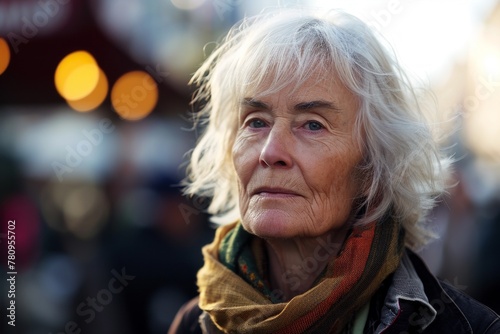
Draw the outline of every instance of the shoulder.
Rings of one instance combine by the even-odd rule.
[[[199,298],[197,297],[184,304],[178,312],[167,334],[200,334],[202,333],[199,321],[199,318],[202,312],[198,305]]]
[[[462,328],[470,328],[473,333],[500,333],[500,318],[494,311],[474,299],[458,288],[448,283],[438,279],[432,275],[418,255],[415,254],[410,251],[409,256],[423,284],[430,303],[436,310],[437,314],[436,319],[430,327],[436,328],[443,326],[442,328],[449,328],[451,323]]]
[[[458,307],[469,323],[475,334],[476,333],[500,333],[500,317],[492,310],[488,307],[482,304],[465,293],[448,283],[439,281],[445,292]]]

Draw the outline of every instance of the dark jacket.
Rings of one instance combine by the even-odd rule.
[[[500,334],[500,318],[496,313],[446,282],[440,281],[429,271],[421,259],[411,251],[407,251],[398,270],[386,280],[371,299],[369,315],[363,333],[405,334],[414,333],[435,333],[446,334],[477,333]],[[168,334],[202,333],[198,318],[204,313],[198,308],[198,298],[195,298],[182,307],[170,329]]]

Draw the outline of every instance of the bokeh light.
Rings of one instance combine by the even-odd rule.
[[[93,92],[99,81],[99,68],[96,61],[92,55],[85,51],[76,51],[66,56],[59,64],[55,73],[55,83],[57,90],[61,96],[67,100],[79,100],[84,98]]]
[[[138,120],[143,118],[150,114],[157,104],[158,98],[158,87],[155,81],[147,72],[141,71],[132,71],[121,76],[114,85],[111,92],[111,101],[114,109],[123,119],[130,120]]]
[[[109,204],[105,195],[102,189],[92,184],[84,184],[72,188],[68,193],[63,202],[62,211],[66,227],[71,233],[81,239],[89,239],[95,237],[102,228],[108,216]]]
[[[99,68],[99,77],[98,82],[94,90],[90,94],[79,100],[67,100],[68,105],[74,109],[81,112],[85,112],[93,110],[102,104],[107,95],[109,87],[107,78],[104,72]]]
[[[183,10],[192,10],[197,8],[201,6],[205,1],[206,0],[171,0],[172,4],[176,7]]]
[[[63,233],[69,232],[74,236],[80,239],[89,239],[95,237],[102,229],[109,215],[109,201],[102,189],[93,183],[77,181],[69,183],[50,182],[42,189],[43,197],[41,201],[41,212],[49,227],[54,230]]]
[[[10,62],[10,50],[6,40],[4,38],[0,38],[0,75],[6,70]]]

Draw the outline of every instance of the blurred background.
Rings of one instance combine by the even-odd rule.
[[[245,15],[253,15],[268,7],[297,4],[322,8],[342,8],[360,17],[386,37],[417,86],[433,88],[434,96],[422,95],[422,102],[438,109],[437,129],[453,130],[442,146],[458,159],[452,176],[457,184],[431,214],[431,224],[441,238],[421,251],[431,271],[500,312],[500,107],[500,2],[493,0],[262,1],[221,0],[0,0],[0,240],[2,332],[23,333],[165,333],[180,305],[196,295],[195,274],[202,263],[200,247],[212,240],[213,232],[204,211],[209,203],[203,198],[183,199],[177,186],[184,175],[185,157],[197,138],[188,117],[191,89],[186,82],[221,35]],[[7,325],[7,251],[9,221],[15,221],[16,249],[16,328]]]

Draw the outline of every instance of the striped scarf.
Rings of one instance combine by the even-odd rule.
[[[367,303],[386,277],[395,271],[400,261],[404,246],[404,234],[398,223],[390,219],[384,219],[379,223],[373,223],[363,227],[354,227],[345,242],[342,251],[327,266],[322,276],[311,289],[287,302],[279,302],[279,295],[269,288],[258,269],[264,255],[254,243],[255,237],[246,232],[239,223],[221,227],[217,230],[214,241],[203,248],[204,265],[198,273],[198,285],[200,293],[200,306],[221,333],[341,333],[361,308]]]

